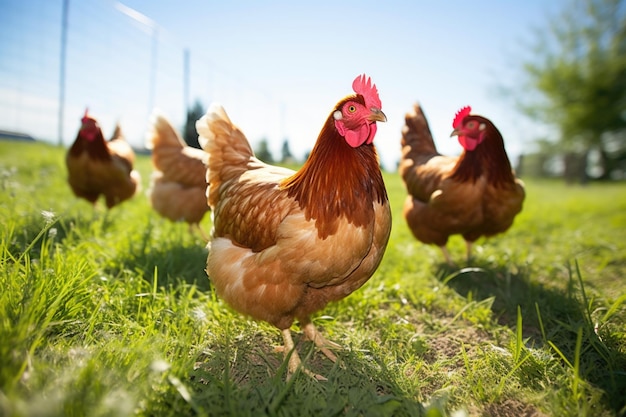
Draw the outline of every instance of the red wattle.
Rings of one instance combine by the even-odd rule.
[[[458,136],[458,140],[462,147],[467,151],[472,151],[476,148],[479,143],[479,140],[466,136]]]

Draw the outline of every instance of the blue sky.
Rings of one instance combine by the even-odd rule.
[[[213,100],[220,101],[253,143],[266,136],[277,157],[283,137],[289,138],[292,151],[299,157],[311,149],[325,118],[338,100],[351,92],[351,82],[358,74],[367,73],[377,85],[388,123],[379,125],[376,143],[386,168],[393,169],[400,155],[399,138],[405,114],[417,100],[423,105],[441,153],[459,154],[460,146],[449,135],[454,114],[461,106],[471,105],[474,111],[493,120],[504,135],[507,148],[513,157],[530,149],[531,142],[546,131],[518,114],[511,101],[497,94],[499,85],[515,83],[521,60],[528,55],[523,42],[533,39],[532,28],[545,26],[546,17],[564,7],[567,1],[450,1],[446,2],[364,1],[184,1],[123,0],[124,7],[112,0],[89,0],[71,4],[79,10],[69,17],[72,33],[87,33],[99,24],[97,39],[105,45],[103,59],[94,59],[89,36],[75,36],[68,54],[68,96],[64,140],[67,145],[74,138],[81,110],[87,101],[97,118],[99,107],[107,129],[118,119],[138,147],[147,124],[148,97],[133,105],[119,94],[109,96],[110,83],[125,84],[129,92],[138,85],[131,73],[151,60],[149,41],[138,53],[114,46],[133,36],[128,28],[119,33],[106,33],[109,19],[126,19],[135,31],[150,33],[150,23],[158,26],[160,60],[167,56],[167,48],[190,48],[192,65],[201,57],[211,68],[206,75],[191,77],[191,101],[198,99],[206,106]],[[59,36],[60,2],[33,2],[50,9],[47,13],[18,0],[0,0],[0,9],[13,10],[11,18],[0,19],[0,74],[2,78],[0,105],[5,113],[12,101],[36,100],[38,94],[56,100],[56,80],[58,62],[54,42]],[[180,89],[176,71],[160,68],[157,77],[161,77],[152,104],[162,109],[177,125],[183,121],[179,97],[169,98],[169,90]],[[25,116],[18,115],[10,119],[0,117],[0,129],[22,127]],[[22,56],[19,52],[4,54],[11,48],[33,48],[39,51],[26,62],[15,64]],[[42,71],[41,67],[50,68],[39,85],[30,81],[28,71]],[[147,24],[122,13],[130,8],[148,18]],[[52,123],[57,115],[54,110],[42,116],[41,123]],[[28,24],[33,14],[42,13],[41,24]],[[19,7],[30,10],[21,23]],[[75,88],[92,80],[93,89]],[[161,64],[178,68],[180,61]],[[93,63],[84,68],[83,61]]]

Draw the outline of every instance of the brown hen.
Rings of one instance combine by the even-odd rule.
[[[366,76],[360,76],[352,83],[355,93],[339,101],[331,111],[304,166],[297,172],[263,163],[255,157],[246,137],[230,120],[221,106],[214,104],[196,125],[203,148],[209,155],[207,177],[208,185],[208,202],[213,211],[214,223],[207,262],[207,272],[217,294],[237,310],[255,319],[269,322],[282,331],[285,355],[292,351],[288,364],[289,376],[301,365],[289,328],[298,319],[306,338],[314,342],[333,362],[337,357],[327,348],[337,346],[329,342],[317,331],[311,320],[311,315],[325,307],[327,303],[342,299],[361,287],[373,274],[382,259],[390,233],[391,217],[388,199],[373,141],[378,121],[386,122],[376,88]],[[311,376],[320,377],[305,369]]]
[[[140,174],[133,169],[135,157],[134,151],[126,141],[118,125],[110,142],[105,141],[102,131],[97,121],[86,112],[81,120],[82,124],[75,141],[66,154],[66,164],[68,171],[68,183],[76,196],[95,204],[100,195],[104,195],[106,204],[109,209],[133,196],[140,186]]]
[[[207,154],[202,150],[188,146],[165,117],[159,114],[153,114],[152,126],[147,138],[146,147],[153,150],[151,157],[154,170],[151,176],[151,181],[148,196],[152,207],[162,216],[172,221],[183,221],[188,223],[191,229],[196,228],[205,240],[209,239],[199,225],[205,214],[209,210],[206,197],[206,166]]]
[[[413,112],[407,114],[402,134],[402,159],[399,169],[408,191],[404,207],[404,216],[415,237],[424,244],[434,244],[440,247],[447,262],[454,265],[446,246],[449,236],[457,234],[462,235],[467,245],[467,259],[471,257],[471,245],[481,236],[489,237],[510,229],[515,217],[521,210],[525,195],[523,182],[515,177],[505,150],[503,138],[492,122],[482,116],[471,115],[469,107],[463,108],[454,119],[452,136],[457,136],[465,151],[458,157],[443,156],[437,152],[426,118],[420,106],[416,104]]]

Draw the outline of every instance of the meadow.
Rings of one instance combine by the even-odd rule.
[[[48,144],[0,141],[0,416],[306,416],[626,416],[626,183],[609,183],[569,186],[558,180],[526,180],[527,197],[523,211],[506,234],[477,242],[472,261],[464,261],[464,243],[458,237],[451,240],[450,250],[459,267],[447,267],[438,248],[415,242],[401,215],[406,191],[397,173],[384,174],[394,215],[391,239],[380,268],[363,288],[319,313],[314,322],[328,338],[343,345],[335,365],[304,341],[297,325],[293,329],[299,352],[310,368],[329,379],[320,383],[301,373],[286,381],[284,357],[273,349],[283,341],[274,327],[242,317],[215,296],[204,270],[207,250],[201,236],[189,232],[187,225],[164,220],[151,210],[145,194],[151,169],[149,156],[138,156],[144,191],[110,211],[75,198],[67,185],[63,149]],[[201,225],[210,230],[209,215]]]

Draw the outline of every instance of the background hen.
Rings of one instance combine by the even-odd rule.
[[[107,207],[110,208],[132,197],[140,186],[140,174],[133,169],[135,157],[134,152],[123,136],[120,127],[117,125],[113,136],[109,142],[105,141],[102,131],[97,121],[89,115],[87,109],[81,120],[82,124],[75,141],[66,154],[66,164],[68,171],[68,181],[72,190],[77,197],[83,198],[94,204],[100,195],[104,195]]]
[[[510,162],[506,153],[502,136],[493,123],[484,117],[470,114],[471,109],[467,107],[460,110],[454,119],[452,136],[457,136],[464,149],[459,157],[442,156],[437,151],[426,118],[420,106],[416,104],[413,112],[407,114],[402,134],[402,159],[399,169],[408,191],[404,207],[404,216],[415,237],[423,243],[439,245],[448,263],[453,264],[446,246],[449,236],[460,233],[467,243],[467,259],[471,257],[471,246],[480,236],[491,236],[505,231],[511,226],[516,215],[521,211],[525,193],[522,181],[515,178]]]
[[[311,314],[321,309],[329,302],[342,299],[363,285],[378,267],[386,247],[391,227],[390,208],[375,148],[372,143],[377,129],[376,121],[386,121],[376,87],[366,76],[360,76],[352,83],[355,93],[339,101],[330,113],[306,162],[298,172],[265,164],[256,158],[243,133],[234,126],[220,105],[212,105],[205,116],[196,123],[202,147],[209,155],[207,176],[209,205],[213,211],[214,224],[207,262],[207,272],[218,294],[235,309],[255,319],[267,321],[281,330],[286,354],[292,351],[288,364],[289,376],[300,366],[300,360],[289,329],[296,318],[306,337],[317,345],[327,357],[334,361],[337,357],[327,348],[332,345],[317,331],[310,318]]]
[[[209,209],[206,197],[206,164],[207,154],[202,150],[188,146],[164,116],[159,114],[153,114],[152,129],[147,136],[146,147],[152,150],[152,163],[154,170],[151,176],[151,181],[148,195],[151,205],[160,215],[173,221],[186,221],[191,227],[196,227],[204,239],[209,240],[199,225],[205,214]]]

